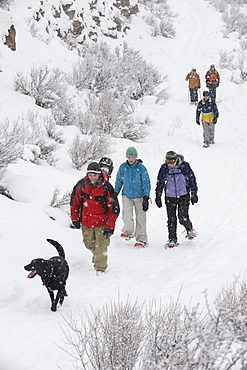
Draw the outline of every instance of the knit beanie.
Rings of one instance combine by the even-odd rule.
[[[138,155],[137,151],[135,147],[129,147],[126,151],[126,158],[130,157],[134,157],[137,158],[138,156]]]
[[[169,160],[176,160],[178,156],[176,152],[172,151],[168,151],[166,154],[166,159]]]
[[[100,163],[94,162],[93,162],[89,164],[87,168],[87,173],[91,173],[100,174],[101,172],[101,168],[99,164]]]

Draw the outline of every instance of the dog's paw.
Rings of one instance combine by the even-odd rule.
[[[55,304],[54,303],[51,307],[51,310],[54,312],[56,312],[57,308]]]

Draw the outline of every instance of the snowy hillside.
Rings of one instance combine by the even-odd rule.
[[[59,127],[65,139],[55,154],[58,160],[54,167],[41,160],[38,165],[30,162],[30,151],[15,163],[9,165],[0,185],[7,189],[14,201],[0,194],[0,237],[1,282],[0,311],[1,315],[0,370],[23,370],[29,368],[37,370],[73,369],[73,364],[69,355],[58,347],[65,347],[62,329],[66,326],[63,318],[71,315],[76,319],[85,314],[85,309],[96,308],[118,299],[145,302],[154,299],[164,305],[177,298],[182,286],[180,297],[183,303],[204,303],[203,291],[207,290],[210,300],[228,282],[245,275],[247,254],[245,230],[246,226],[247,138],[246,114],[247,83],[236,83],[232,81],[234,74],[230,69],[221,69],[219,65],[222,50],[230,51],[240,46],[235,36],[223,37],[224,25],[220,14],[205,0],[178,0],[168,2],[171,10],[175,17],[174,23],[176,34],[175,38],[153,37],[150,28],[144,21],[142,12],[129,17],[130,28],[121,38],[105,38],[112,47],[122,46],[124,41],[131,47],[139,51],[146,61],[152,63],[167,80],[169,98],[165,104],[156,104],[155,96],[146,96],[135,103],[135,117],[141,122],[147,118],[150,123],[148,137],[136,143],[124,138],[111,138],[111,148],[105,154],[114,160],[114,169],[111,181],[114,186],[118,166],[125,161],[125,151],[130,146],[135,146],[149,173],[152,184],[151,196],[152,202],[148,211],[148,225],[149,247],[145,249],[135,249],[133,243],[120,240],[122,220],[119,216],[109,250],[109,268],[104,275],[96,276],[92,266],[90,254],[83,245],[81,231],[70,229],[69,207],[61,209],[50,206],[55,187],[63,194],[71,190],[77,181],[84,176],[87,164],[79,171],[73,168],[67,150],[77,131],[75,125]],[[22,0],[9,11],[0,8],[0,119],[12,122],[32,111],[44,118],[48,112],[36,105],[33,98],[15,91],[13,85],[16,74],[20,72],[27,73],[32,67],[43,62],[67,72],[78,58],[77,51],[66,48],[59,38],[45,33],[39,38],[32,36],[28,20],[34,8],[33,1]],[[155,185],[158,171],[168,150],[173,150],[184,155],[197,177],[199,202],[190,208],[190,216],[198,235],[197,240],[187,241],[182,227],[178,225],[179,248],[167,250],[163,247],[167,239],[166,214],[165,206],[158,210],[155,204]],[[218,100],[219,117],[216,127],[215,145],[207,149],[202,147],[202,128],[195,123],[195,106],[188,104],[188,87],[185,77],[192,67],[196,68],[202,80],[201,93],[205,89],[204,76],[211,63],[215,64],[221,76],[221,83],[218,89]],[[54,239],[63,245],[70,268],[70,274],[67,285],[68,297],[56,313],[50,311],[48,295],[39,277],[29,280],[23,266],[38,257],[49,258],[56,254],[54,248],[46,241],[47,237]],[[17,48],[14,52],[4,45],[5,34],[11,24],[15,23]],[[54,4],[65,2],[52,0]]]

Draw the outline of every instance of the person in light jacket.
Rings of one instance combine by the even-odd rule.
[[[158,174],[156,186],[156,195],[155,202],[159,209],[162,207],[162,203],[161,196],[164,189],[165,201],[168,219],[167,226],[168,224],[168,241],[165,245],[165,247],[170,248],[174,247],[178,245],[177,230],[177,211],[178,213],[178,220],[185,228],[187,232],[185,238],[192,239],[196,237],[196,232],[189,217],[189,205],[191,200],[192,205],[198,202],[197,190],[198,190],[195,176],[188,162],[184,162],[184,157],[173,151],[168,151],[166,154],[165,162],[161,167]]]
[[[137,159],[138,155],[136,148],[130,146],[126,151],[126,155],[127,161],[121,164],[117,173],[115,185],[115,191],[118,196],[122,188],[122,197],[123,213],[122,211],[123,225],[122,232],[120,236],[126,240],[129,240],[135,237],[136,241],[135,246],[146,247],[148,246],[148,240],[146,226],[146,212],[149,206],[150,187],[150,180],[147,169],[143,164],[141,159]],[[133,210],[135,210],[135,224],[133,217]]]

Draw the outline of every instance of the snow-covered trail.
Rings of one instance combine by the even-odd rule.
[[[190,208],[191,218],[198,233],[198,238],[193,247],[186,249],[181,248],[167,255],[164,261],[162,275],[165,281],[170,280],[170,272],[176,270],[181,271],[181,280],[177,274],[176,281],[190,281],[192,273],[199,277],[202,273],[202,286],[216,279],[219,286],[224,283],[224,277],[227,269],[231,275],[231,261],[242,250],[244,241],[245,215],[244,205],[247,201],[247,196],[245,192],[245,182],[240,173],[247,171],[246,162],[237,160],[246,150],[245,135],[241,136],[241,132],[246,133],[242,118],[246,111],[243,97],[246,93],[246,89],[233,84],[226,78],[223,71],[221,78],[221,84],[218,90],[220,118],[216,126],[216,144],[208,149],[202,148],[202,127],[195,124],[195,107],[188,104],[188,86],[184,76],[195,66],[201,78],[202,92],[205,88],[204,76],[211,63],[219,65],[220,53],[224,41],[220,31],[224,27],[219,15],[206,1],[193,0],[189,2],[185,0],[170,2],[171,9],[176,15],[176,37],[171,40],[154,39],[149,48],[145,48],[145,43],[141,36],[139,42],[133,40],[147,60],[153,63],[163,74],[168,76],[170,99],[164,106],[150,106],[149,114],[153,121],[151,139],[143,145],[141,156],[149,169],[153,184],[153,194],[158,170],[163,161],[165,152],[172,149],[184,154],[185,159],[189,161],[197,177],[199,192],[199,203]],[[149,212],[149,219],[156,219],[156,224],[150,224],[151,246],[160,247],[164,244],[167,231],[165,226],[166,218],[164,206],[160,211],[153,206]],[[205,275],[208,262],[210,269],[214,263],[215,275],[211,277]],[[245,269],[245,261],[239,263],[239,270]],[[191,289],[191,282],[184,289],[188,293]],[[183,240],[184,234],[179,236],[183,244],[187,245]],[[198,260],[198,254],[201,264],[192,262]],[[235,240],[243,240],[236,245]],[[139,36],[131,35],[130,39]],[[226,258],[223,250],[227,251]],[[232,154],[232,145],[235,149]],[[188,262],[188,271],[186,266]]]
[[[170,98],[165,105],[152,104],[152,98],[149,105],[145,104],[139,106],[140,114],[148,114],[152,122],[150,137],[143,142],[134,144],[148,169],[152,183],[152,203],[148,212],[148,229],[150,246],[145,249],[135,249],[132,242],[126,243],[119,238],[122,223],[120,215],[109,249],[109,268],[106,274],[97,277],[92,267],[90,252],[83,246],[81,231],[70,229],[59,222],[51,220],[42,204],[10,201],[6,198],[0,199],[2,209],[6,209],[1,220],[1,259],[6,262],[0,271],[1,285],[1,314],[0,325],[2,336],[0,356],[1,360],[1,370],[21,370],[35,366],[37,370],[72,369],[71,359],[58,346],[65,347],[61,328],[65,326],[63,316],[72,315],[76,319],[84,315],[84,309],[101,306],[106,302],[128,299],[148,302],[152,298],[164,304],[177,297],[182,286],[181,299],[186,305],[193,296],[193,302],[205,303],[202,292],[208,288],[210,297],[226,283],[226,276],[232,282],[232,277],[245,269],[247,253],[245,238],[245,228],[247,196],[246,187],[246,158],[247,130],[245,122],[247,113],[246,102],[247,90],[245,85],[233,85],[225,73],[221,70],[221,84],[218,90],[220,118],[216,126],[216,144],[208,149],[202,148],[202,127],[195,124],[195,107],[188,104],[186,75],[192,67],[196,67],[202,79],[202,91],[205,87],[203,76],[211,63],[218,65],[221,47],[227,40],[222,39],[220,15],[205,0],[170,0],[171,11],[177,13],[175,23],[177,35],[174,39],[152,38],[141,33],[146,29],[139,17],[133,19],[134,27],[128,36],[128,41],[134,48],[138,47],[144,57],[155,65],[161,73],[168,76]],[[190,208],[190,215],[198,234],[198,239],[191,242],[185,240],[182,227],[178,225],[179,248],[167,250],[163,247],[167,237],[165,206],[158,210],[154,202],[154,191],[157,174],[167,150],[175,150],[185,155],[185,159],[189,161],[196,175],[199,189],[199,202]],[[55,251],[44,241],[48,236],[63,243],[71,270],[67,286],[69,296],[56,314],[49,310],[49,298],[39,278],[28,280],[22,265],[37,257],[50,258]],[[51,186],[62,183],[65,190],[74,182],[74,173],[54,168],[36,166],[26,163],[17,168],[11,166],[9,175],[18,174],[19,169],[25,176],[29,170],[33,180],[40,177]],[[118,165],[126,159],[124,155],[128,142],[118,139],[112,154],[115,167],[112,179],[113,185]],[[38,188],[48,203],[50,199],[43,186]],[[50,57],[40,41],[40,53],[44,52],[46,58]],[[21,101],[16,94],[17,104]]]

